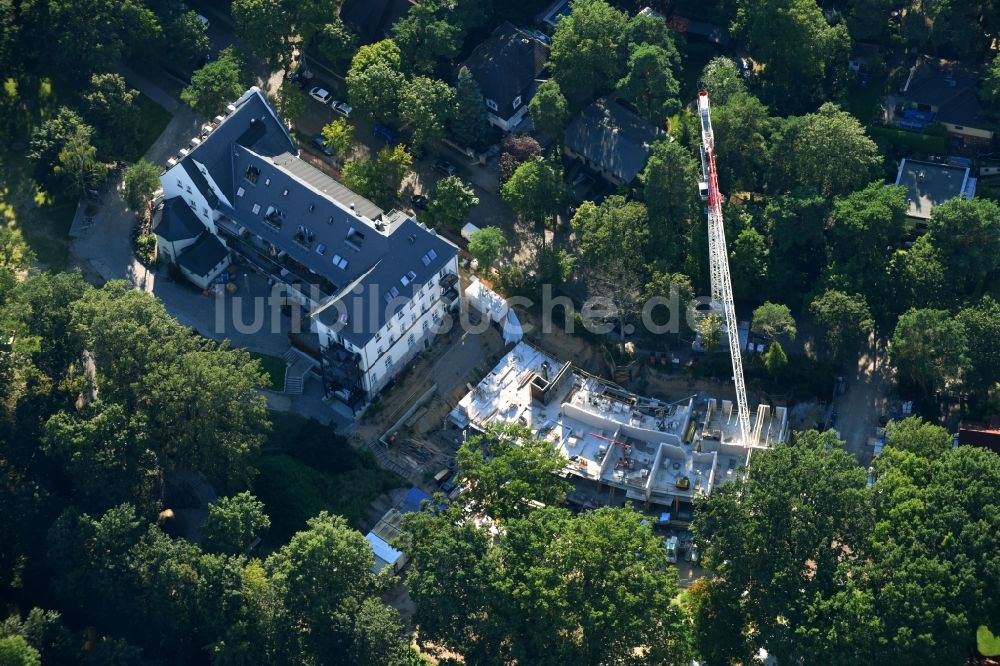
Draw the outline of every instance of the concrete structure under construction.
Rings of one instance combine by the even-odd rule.
[[[753,450],[770,447],[784,440],[788,431],[787,408],[758,405],[752,425],[752,441],[747,445],[740,441],[740,429],[733,401],[694,396],[670,404],[637,395],[555,359],[527,343],[521,342],[471,391],[461,399],[448,418],[460,427],[481,430],[493,422],[517,422],[530,428],[535,435],[552,443],[567,459],[566,475],[625,492],[626,497],[650,508],[654,505],[675,509],[739,476]]]

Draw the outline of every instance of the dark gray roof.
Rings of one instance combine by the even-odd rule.
[[[663,133],[651,123],[628,110],[610,98],[602,98],[585,108],[570,124],[565,133],[565,146],[572,152],[582,156],[627,183],[633,181],[644,166],[648,158],[650,144],[663,138]]]
[[[348,314],[348,321],[340,332],[341,336],[360,347],[365,345],[378,330],[407,303],[422,286],[431,282],[438,272],[447,265],[458,252],[454,245],[418,224],[413,218],[407,218],[388,238],[386,251],[373,266],[354,283],[346,285],[340,292],[322,305],[313,315],[326,325],[334,325],[342,314]]]
[[[394,23],[406,15],[412,6],[417,3],[413,0],[344,0],[340,10],[340,16],[346,25],[359,35],[361,42],[365,44],[377,41],[389,36]]]
[[[196,275],[204,277],[208,275],[210,271],[226,258],[228,250],[216,236],[206,230],[192,245],[183,251],[177,261],[178,265]]]
[[[205,226],[182,198],[178,196],[165,200],[162,205],[154,212],[153,223],[154,232],[165,240],[173,242],[194,238],[205,230]]]
[[[957,62],[925,57],[919,58],[903,92],[903,96],[906,102],[917,105],[925,105],[938,108],[936,120],[955,124],[986,128],[990,125],[982,116],[982,108],[976,92],[980,77],[978,73]]]
[[[457,248],[402,213],[387,213],[296,156],[298,151],[284,127],[258,92],[242,96],[239,108],[184,159],[193,162],[193,171],[200,173],[199,162],[233,206],[220,200],[212,204],[217,210],[288,255],[292,261],[335,286],[335,293],[326,303],[349,302],[351,316],[359,321],[341,334],[361,347],[385,322],[383,294],[396,287],[397,295],[409,297],[414,292],[400,283],[400,278],[412,272],[421,285],[457,255]],[[315,316],[330,325],[338,319],[335,307],[325,307]],[[209,187],[204,177],[194,182],[200,189]],[[363,287],[358,294],[347,293],[357,283]],[[186,267],[188,259],[189,250],[182,255],[180,263]],[[281,224],[272,224],[264,219],[269,215]],[[434,257],[423,263],[431,249]],[[365,313],[353,315],[355,306]]]
[[[297,153],[297,147],[284,124],[280,122],[258,88],[254,87],[247,91],[236,103],[237,109],[232,113],[207,137],[182,160],[182,164],[201,192],[207,192],[207,182],[198,165],[202,166],[224,194],[229,197],[233,190],[232,159],[230,148],[233,144],[241,145],[265,156],[274,156],[284,153]]]
[[[516,111],[512,103],[516,97],[521,96],[521,105],[526,105],[534,94],[536,80],[543,71],[549,54],[549,48],[509,22],[505,21],[493,31],[490,37],[476,47],[464,64],[470,71],[479,86],[483,96],[497,102],[498,109],[492,112],[500,118],[509,119]]]

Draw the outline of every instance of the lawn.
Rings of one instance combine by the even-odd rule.
[[[143,119],[140,129],[140,133],[137,139],[134,151],[131,155],[126,156],[126,161],[133,162],[142,157],[164,130],[171,119],[171,114],[141,92],[137,100],[138,113]]]
[[[286,363],[283,359],[250,351],[251,356],[260,361],[261,367],[269,376],[271,383],[271,388],[279,391],[283,389],[285,377]]]
[[[55,271],[65,270],[68,265],[68,235],[76,207],[76,200],[64,197],[59,198],[40,189],[32,177],[33,165],[22,155],[3,153],[0,158],[0,207],[4,212],[4,223],[17,225],[21,230],[27,243],[35,255],[37,262]]]
[[[396,475],[382,469],[368,452],[353,449],[346,440],[328,427],[295,415],[272,412],[273,427],[264,451],[257,463],[260,474],[254,485],[254,492],[263,503],[272,523],[267,539],[270,544],[282,544],[295,532],[304,528],[307,520],[324,510],[344,516],[353,527],[359,527],[371,502],[382,493],[404,484]]]

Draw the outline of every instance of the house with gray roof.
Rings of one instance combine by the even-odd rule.
[[[527,106],[536,91],[537,81],[544,71],[549,54],[549,47],[530,34],[505,21],[483,42],[478,45],[462,65],[467,67],[480,88],[487,111],[489,122],[505,132],[510,131],[522,121],[527,112]]]
[[[951,136],[968,145],[988,145],[993,139],[992,123],[986,117],[977,93],[981,74],[955,61],[920,56],[912,68],[901,92],[903,106],[908,109],[933,114],[933,121],[942,124]]]
[[[614,184],[628,184],[635,180],[644,167],[649,155],[649,148],[655,142],[664,138],[665,134],[651,123],[630,110],[612,97],[598,99],[574,118],[566,129],[563,143],[564,151],[568,156],[578,160]]]
[[[447,311],[458,305],[458,248],[404,211],[385,211],[299,158],[297,146],[260,91],[253,87],[231,106],[199,144],[160,177],[166,195],[156,232],[181,271],[215,270],[220,251],[282,286],[284,303],[303,307],[317,342],[326,391],[356,410],[364,407],[422,349],[428,347]]]

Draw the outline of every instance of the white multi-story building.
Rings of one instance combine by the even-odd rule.
[[[203,289],[214,280],[234,255],[285,288],[286,299],[301,304],[318,339],[326,391],[357,410],[369,402],[419,350],[428,346],[446,312],[458,304],[458,248],[403,211],[384,211],[300,158],[294,141],[258,88],[251,88],[222,115],[203,128],[203,134],[160,176],[165,196],[155,228],[162,254]]]

